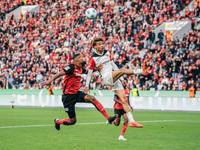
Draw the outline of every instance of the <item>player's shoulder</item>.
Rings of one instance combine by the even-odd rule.
[[[70,69],[74,69],[75,67],[75,65],[73,63],[69,65],[64,68],[65,72],[66,71]]]
[[[75,66],[75,64],[73,63],[70,64],[66,67],[74,68]]]
[[[91,58],[98,57],[98,54],[97,54],[93,52],[93,54],[89,57]]]

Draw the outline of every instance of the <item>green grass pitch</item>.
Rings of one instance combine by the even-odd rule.
[[[71,126],[61,126],[61,130],[57,131],[54,127],[53,120],[56,117],[63,119],[67,117],[67,115],[62,108],[28,108],[16,107],[13,109],[9,107],[0,107],[0,150],[74,150],[113,150],[119,150],[123,149],[130,150],[200,150],[200,113],[194,112],[176,112],[154,111],[134,111],[133,113],[135,120],[144,125],[144,128],[132,128],[128,127],[124,137],[128,139],[128,141],[117,141],[121,131],[122,125],[116,127],[113,125],[108,125],[102,124],[107,120],[95,109],[76,109],[77,119],[77,125]],[[113,110],[107,110],[110,115],[113,115]],[[45,125],[43,126],[28,126],[30,125]],[[88,124],[90,123],[98,123],[96,124]],[[9,127],[14,126],[16,127]]]

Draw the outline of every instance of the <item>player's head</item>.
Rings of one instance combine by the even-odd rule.
[[[82,54],[75,54],[73,57],[74,63],[77,64],[75,65],[80,64],[82,68],[86,63],[86,60]]]
[[[95,50],[96,48],[96,52],[101,53],[103,52],[104,48],[104,39],[101,37],[96,37],[92,42],[92,46]]]

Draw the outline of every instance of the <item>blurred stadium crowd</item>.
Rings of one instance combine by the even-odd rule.
[[[92,52],[91,41],[94,37],[101,36],[105,38],[105,47],[112,55],[113,60],[119,68],[124,67],[131,69],[140,68],[145,59],[148,63],[148,75],[143,75],[126,77],[129,89],[136,87],[142,90],[148,90],[152,89],[159,90],[186,90],[193,84],[197,89],[200,89],[200,31],[195,25],[195,18],[200,18],[200,1],[196,0],[193,8],[191,11],[186,7],[190,0],[114,0],[107,1],[101,0],[27,0],[4,0],[0,2],[0,88],[7,89],[41,89],[40,83],[61,70],[67,65],[73,62],[72,57],[74,53],[81,53],[88,59]],[[184,35],[183,39],[174,38],[165,40],[166,38],[162,30],[158,33],[157,38],[153,30],[165,21],[175,21],[178,20],[192,20],[192,30]],[[35,4],[40,5],[40,9],[39,13],[31,14],[27,12],[24,16],[20,16],[19,21],[14,20],[14,14],[6,20],[5,14],[22,5],[33,5]],[[102,85],[98,72],[94,72],[91,81],[91,88],[110,89],[110,87]],[[98,15],[94,22],[85,18],[85,10],[90,7],[94,7],[97,11]],[[62,85],[63,79],[58,79],[53,84],[54,89],[61,89]],[[83,76],[82,85],[84,89],[85,80]],[[185,8],[184,13],[178,13]],[[144,52],[141,58],[139,52]]]

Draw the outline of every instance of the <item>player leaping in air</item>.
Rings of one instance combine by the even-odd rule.
[[[86,81],[86,87],[84,91],[86,93],[90,92],[89,91],[89,85],[92,73],[96,66],[103,64],[102,70],[101,68],[99,71],[100,73],[102,78],[102,82],[103,84],[111,86],[117,95],[122,101],[123,108],[127,115],[128,119],[130,123],[129,124],[130,127],[136,127],[141,128],[144,126],[139,124],[134,120],[128,104],[128,101],[125,95],[123,85],[121,84],[126,84],[122,76],[125,74],[128,75],[138,74],[142,74],[142,70],[129,70],[124,68],[118,69],[118,68],[114,62],[112,60],[109,51],[105,50],[104,47],[104,39],[101,37],[96,37],[92,42],[92,48],[93,46],[95,52],[92,55],[89,60],[89,68]]]
[[[91,96],[80,91],[80,84],[81,76],[83,73],[87,73],[87,70],[83,68],[86,63],[86,59],[80,54],[75,54],[73,58],[74,62],[74,63],[67,66],[60,72],[55,75],[50,79],[41,83],[41,85],[48,85],[53,81],[58,78],[62,76],[64,76],[64,82],[62,90],[63,91],[62,100],[64,107],[66,113],[67,111],[69,118],[64,119],[60,120],[56,117],[54,121],[55,123],[55,128],[60,131],[60,124],[67,125],[74,125],[76,122],[75,106],[76,102],[91,103],[105,116],[107,120],[111,123],[114,121],[116,116],[109,116],[104,108],[101,103],[92,96]],[[102,66],[98,66],[99,68]]]

